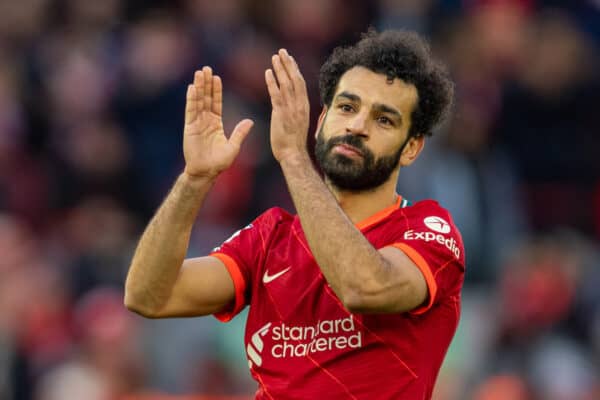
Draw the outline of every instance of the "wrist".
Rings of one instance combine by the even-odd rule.
[[[185,169],[180,175],[180,179],[187,185],[194,188],[199,188],[203,187],[207,185],[212,185],[215,181],[218,175],[219,174],[212,175],[206,174],[208,175],[199,175],[191,174]]]
[[[290,167],[293,168],[305,167],[307,165],[311,165],[312,161],[310,157],[306,151],[299,151],[295,152],[291,152],[279,158],[278,162],[279,162],[282,168]]]

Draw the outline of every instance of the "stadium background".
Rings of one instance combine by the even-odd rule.
[[[440,375],[434,400],[591,400],[600,398],[600,77],[597,55],[600,42],[600,2],[596,0],[377,0],[266,0],[262,1],[212,0],[146,1],[0,0],[0,398],[22,400],[106,399],[119,397],[156,399],[152,395],[251,396],[255,387],[248,374],[242,339],[244,316],[222,326],[214,318],[148,321],[127,312],[122,305],[123,281],[136,239],[182,167],[181,136],[185,88],[195,68],[209,64],[223,77],[225,92],[224,117],[228,132],[241,117],[252,117],[257,123],[233,168],[222,176],[204,206],[190,246],[190,255],[202,255],[267,208],[276,204],[292,209],[282,176],[268,146],[269,101],[262,76],[273,52],[284,46],[296,57],[310,87],[313,121],[320,108],[316,85],[319,66],[335,44],[353,42],[368,26],[415,29],[431,38],[435,52],[448,63],[458,86],[453,118],[428,142],[421,160],[401,174],[398,191],[411,200],[434,197],[452,212],[466,242],[468,263],[461,326]]]

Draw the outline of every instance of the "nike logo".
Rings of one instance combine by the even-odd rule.
[[[270,275],[268,274],[268,270],[266,270],[263,276],[263,283],[268,283],[278,278],[290,270],[291,267],[289,267],[276,273],[272,275]]]

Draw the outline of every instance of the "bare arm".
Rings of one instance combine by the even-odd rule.
[[[390,246],[379,250],[375,249],[347,217],[312,165],[305,146],[308,127],[308,103],[305,83],[294,60],[283,50],[273,57],[273,65],[277,79],[276,83],[272,70],[267,70],[266,79],[273,106],[271,125],[271,144],[274,155],[280,163],[311,250],[330,286],[348,309],[355,312],[399,312],[414,309],[424,302],[427,297],[427,289],[424,277],[416,265],[401,251]],[[327,221],[327,228],[323,230],[323,221]]]
[[[212,75],[210,68],[206,67],[201,71],[196,72],[193,84],[188,87],[184,132],[184,152],[186,163],[185,171],[177,180],[173,188],[147,227],[136,249],[128,274],[125,287],[125,305],[131,310],[147,317],[166,317],[204,315],[222,310],[234,297],[234,286],[224,264],[215,258],[205,257],[184,260],[188,247],[192,227],[206,195],[220,172],[229,167],[237,155],[241,144],[252,126],[252,122],[246,119],[238,124],[229,139],[224,134],[221,116],[222,104],[222,88],[220,78]]]
[[[147,317],[189,316],[210,314],[219,311],[233,299],[234,293],[233,283],[223,264],[217,258],[207,257],[185,260],[191,231],[201,204],[212,184],[212,180],[195,180],[184,173],[179,177],[170,193],[147,227],[136,249],[127,278],[126,285],[125,304],[129,309]]]

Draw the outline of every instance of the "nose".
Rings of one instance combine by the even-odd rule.
[[[367,129],[367,117],[366,113],[362,113],[358,112],[353,117],[348,120],[347,125],[347,132],[354,135],[364,136],[368,136]]]

